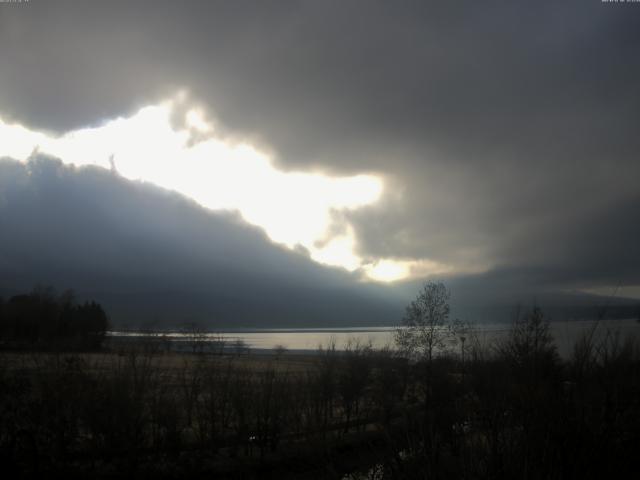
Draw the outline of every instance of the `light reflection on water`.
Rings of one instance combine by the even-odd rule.
[[[222,339],[229,345],[239,340],[244,341],[249,348],[263,350],[282,345],[293,351],[316,351],[320,345],[326,346],[335,341],[336,349],[344,349],[348,342],[358,341],[362,344],[370,343],[375,349],[393,345],[393,334],[396,327],[350,327],[344,328],[263,329],[210,332],[206,333],[198,333],[200,340],[216,342]],[[608,332],[617,333],[623,338],[629,335],[640,336],[640,323],[634,319],[623,319],[621,320],[607,320],[598,322],[594,320],[555,322],[551,323],[551,330],[556,342],[560,355],[566,357],[572,351],[574,343],[585,333],[596,326],[595,339],[600,338]],[[509,332],[510,324],[481,324],[474,327],[473,333],[481,344],[488,345],[505,337]],[[150,332],[113,331],[108,334],[115,338],[144,338],[163,334],[175,342],[188,341],[193,338],[193,333],[188,333],[175,331],[148,333]]]

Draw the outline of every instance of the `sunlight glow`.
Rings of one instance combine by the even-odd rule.
[[[365,265],[361,268],[370,279],[382,282],[392,282],[408,278],[424,278],[451,273],[454,269],[450,266],[426,259],[414,260],[405,260],[381,259]]]
[[[268,156],[247,143],[227,141],[216,135],[215,128],[200,108],[187,108],[185,95],[178,95],[173,99],[143,108],[130,117],[113,119],[97,127],[77,130],[55,137],[0,121],[0,155],[26,162],[36,151],[59,158],[65,163],[80,166],[92,165],[114,170],[125,179],[144,181],[182,193],[210,210],[237,210],[247,222],[262,227],[272,241],[291,247],[304,246],[314,261],[363,273],[373,280],[393,281],[407,277],[411,269],[408,263],[382,259],[370,264],[357,255],[355,233],[350,225],[343,226],[339,234],[329,234],[336,221],[335,212],[357,209],[377,202],[383,194],[382,178],[372,175],[337,177],[299,172],[288,172],[277,170]],[[176,112],[185,112],[177,125],[175,121]]]
[[[390,260],[381,260],[365,267],[365,270],[368,276],[373,279],[384,282],[390,282],[402,279],[409,275],[409,266],[404,263]]]

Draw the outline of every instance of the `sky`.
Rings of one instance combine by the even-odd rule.
[[[127,278],[154,299],[165,288],[172,292],[176,309],[188,302],[195,315],[208,316],[207,306],[231,292],[208,279],[220,273],[217,257],[225,257],[225,275],[262,289],[265,283],[286,293],[287,301],[278,303],[272,294],[269,318],[297,316],[284,303],[322,291],[314,305],[332,301],[328,292],[339,291],[350,297],[333,320],[346,321],[359,308],[393,314],[428,279],[441,279],[470,304],[512,303],[546,295],[599,294],[640,298],[640,134],[640,3],[610,3],[593,0],[559,2],[205,1],[34,1],[0,4],[0,66],[0,204],[0,288],[45,281],[115,298],[126,293]],[[41,220],[54,215],[71,230],[82,229],[82,216],[94,218],[93,233],[121,245],[95,265],[77,252],[84,247],[87,256],[104,254],[97,239],[80,244],[71,231],[50,235],[52,226]],[[169,216],[177,202],[191,212],[188,226]],[[149,261],[134,268],[127,256],[141,248]],[[231,301],[215,315],[237,317],[239,308]],[[189,281],[172,285],[179,272],[194,272]],[[179,300],[198,291],[208,301]],[[140,301],[142,310],[153,316],[152,301]],[[42,213],[58,201],[66,210]],[[64,263],[55,252],[67,251]],[[128,212],[116,221],[118,208]],[[104,270],[117,265],[118,274]]]

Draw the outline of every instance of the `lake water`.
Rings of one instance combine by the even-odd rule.
[[[228,349],[240,340],[250,348],[261,351],[270,350],[279,345],[286,347],[290,351],[316,351],[320,345],[326,346],[334,341],[337,349],[343,350],[348,342],[370,343],[376,348],[393,345],[393,334],[395,327],[350,327],[344,328],[274,329],[230,330],[200,334],[200,340],[214,342],[223,339]],[[551,323],[551,330],[560,354],[565,357],[572,351],[574,343],[585,333],[595,328],[595,337],[600,338],[608,333],[616,333],[622,337],[631,336],[640,337],[640,323],[635,319],[625,319],[621,320],[605,320],[598,322],[594,320],[557,322]],[[510,329],[510,324],[486,324],[476,325],[473,332],[481,343],[488,345],[505,337]],[[123,341],[144,338],[158,338],[158,333],[151,334],[146,332],[122,332],[114,331],[109,334],[112,341]],[[181,332],[165,332],[164,335],[173,342],[176,349],[187,349],[193,335]]]

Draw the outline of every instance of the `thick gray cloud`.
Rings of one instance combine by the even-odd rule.
[[[542,2],[298,2],[32,1],[25,5],[0,7],[0,62],[11,67],[0,69],[0,112],[26,124],[62,131],[126,112],[184,86],[216,115],[230,134],[246,137],[271,149],[283,167],[348,172],[377,171],[387,176],[389,193],[380,205],[352,214],[362,255],[437,260],[463,271],[485,267],[497,272],[528,272],[531,288],[558,289],[640,284],[640,265],[637,250],[638,209],[640,84],[640,8],[634,4],[604,4],[598,1]]]
[[[51,284],[60,289],[73,287],[82,297],[91,297],[103,302],[117,323],[143,324],[155,321],[172,325],[194,320],[227,327],[260,326],[350,325],[395,322],[402,311],[400,298],[380,287],[359,284],[354,277],[340,270],[321,267],[304,256],[273,245],[260,230],[248,226],[234,215],[212,214],[185,198],[150,185],[130,182],[102,169],[65,167],[57,160],[38,158],[24,164],[0,159],[0,290],[7,295],[32,288],[35,283]]]

